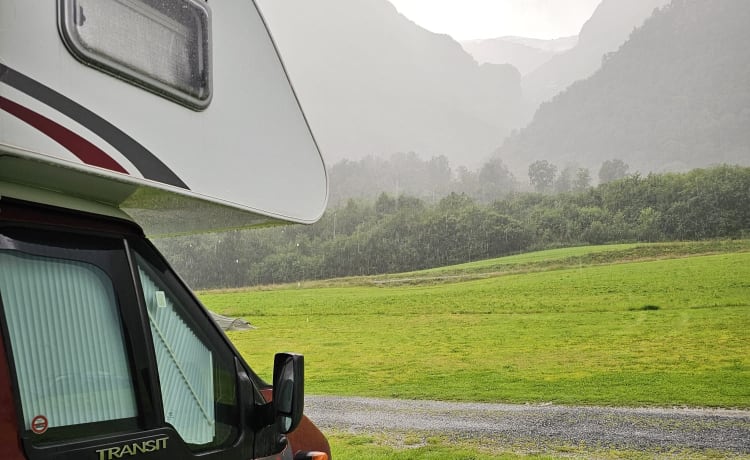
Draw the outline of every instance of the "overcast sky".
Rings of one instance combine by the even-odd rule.
[[[601,0],[389,0],[402,14],[421,26],[436,33],[446,33],[458,40],[481,38],[492,38],[510,35],[549,39],[578,34],[582,25],[591,15]]]

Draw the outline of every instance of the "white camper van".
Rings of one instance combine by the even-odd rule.
[[[303,357],[281,352],[275,361],[273,385],[267,384],[254,373],[148,238],[160,235],[213,231],[285,222],[312,223],[322,215],[327,201],[327,179],[323,161],[263,20],[253,0],[0,0],[0,458],[7,460],[76,459],[328,459],[331,453],[324,435],[303,415]]]

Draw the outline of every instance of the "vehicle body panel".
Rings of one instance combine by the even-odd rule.
[[[128,364],[137,401],[137,416],[121,429],[99,433],[97,423],[116,425],[119,420],[50,424],[50,429],[72,429],[75,436],[64,442],[46,437],[48,418],[41,413],[39,433],[21,393],[17,359],[29,361],[28,355],[17,355],[6,313],[31,308],[32,301],[9,300],[13,292],[0,292],[0,456],[4,459],[123,458],[134,453],[148,454],[150,458],[267,458],[290,459],[299,451],[319,450],[331,454],[324,436],[306,417],[288,439],[274,421],[278,410],[268,397],[270,386],[254,373],[203,307],[146,237],[224,230],[288,222],[311,223],[320,218],[328,200],[328,183],[324,162],[260,12],[253,0],[224,0],[207,4],[211,22],[212,95],[204,107],[189,107],[82,61],[68,50],[61,11],[74,0],[9,0],[0,2],[0,246],[6,255],[43,258],[45,254],[69,254],[55,259],[75,261],[99,260],[97,242],[120,245],[101,261],[115,288],[116,310],[122,317]],[[237,386],[221,395],[235,401],[214,400],[223,416],[237,419],[235,444],[196,453],[165,411],[167,395],[162,395],[153,324],[147,319],[153,300],[145,300],[145,279],[138,257],[161,268],[159,281],[187,305],[182,317],[200,332],[213,360],[232,361],[231,371],[212,378]],[[122,5],[153,5],[163,0],[115,0]],[[63,385],[71,386],[72,376],[61,374]],[[15,240],[13,231],[27,236]],[[82,378],[102,378],[97,373]]]
[[[17,430],[18,423],[15,404],[12,391],[12,386],[3,338],[2,328],[0,328],[0,458],[8,460],[20,460],[25,459],[19,441]]]
[[[160,210],[169,202],[177,211],[189,210],[196,202],[221,209],[220,216],[235,211],[246,214],[246,222],[236,216],[216,222],[217,229],[251,225],[277,220],[310,223],[320,218],[327,200],[327,178],[323,161],[267,29],[255,4],[248,0],[228,0],[210,3],[212,15],[214,93],[210,105],[203,111],[192,110],[78,62],[68,51],[59,35],[54,0],[28,2],[16,0],[0,4],[0,165],[0,179],[55,189],[71,195],[76,170],[101,179],[95,196],[79,189],[76,193],[121,207],[140,221],[139,213]],[[54,170],[41,180],[36,174],[28,175],[17,159],[32,163],[31,169]],[[185,227],[162,224],[159,233],[185,232]],[[149,234],[148,219],[143,220]]]

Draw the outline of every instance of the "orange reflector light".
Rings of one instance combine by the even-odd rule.
[[[295,456],[295,460],[330,460],[327,454],[323,452],[313,451],[307,452],[300,452]]]

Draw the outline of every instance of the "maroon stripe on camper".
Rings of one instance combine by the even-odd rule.
[[[103,168],[120,173],[128,174],[127,170],[106,153],[90,142],[72,131],[38,113],[5,98],[0,95],[0,108],[10,114],[34,127],[64,147],[86,164]]]

